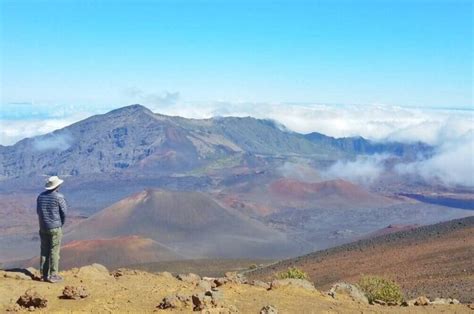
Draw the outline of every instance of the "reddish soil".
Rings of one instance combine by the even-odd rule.
[[[465,302],[474,302],[474,216],[448,222],[390,234],[349,244],[281,262],[256,271],[247,276],[267,279],[273,277],[278,272],[294,266],[300,268],[307,273],[318,288],[327,290],[333,283],[341,281],[357,282],[361,275],[380,275],[394,280],[400,284],[408,298],[426,295],[431,298],[440,297],[453,297]]]
[[[356,205],[383,204],[387,205],[394,202],[392,199],[387,198],[371,193],[363,188],[344,180],[333,180],[314,183],[309,183],[291,179],[284,178],[275,181],[270,184],[268,188],[269,192],[275,197],[286,200],[308,201],[312,201],[316,200],[325,204],[340,205],[344,207],[348,204]]]
[[[146,263],[160,261],[165,261],[181,259],[182,257],[174,252],[169,248],[155,241],[150,239],[133,235],[106,239],[87,240],[73,241],[66,244],[61,248],[61,258],[60,265],[62,269],[67,269],[93,263],[96,262],[109,265],[109,267],[114,268],[120,267],[132,264]],[[40,258],[36,257],[26,262],[25,266],[30,266],[37,267]]]

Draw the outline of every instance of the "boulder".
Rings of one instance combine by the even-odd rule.
[[[200,311],[216,307],[217,306],[217,302],[213,300],[212,296],[205,295],[204,293],[198,293],[200,294],[196,294],[192,295],[193,311]]]
[[[94,263],[90,266],[96,269],[100,272],[104,273],[109,274],[109,271],[104,265],[96,263]]]
[[[348,283],[341,282],[333,285],[328,294],[334,298],[337,298],[337,295],[344,295],[350,297],[353,301],[365,304],[369,303],[368,299],[364,293],[356,286]]]
[[[225,273],[225,277],[229,283],[230,282],[231,282],[239,284],[244,284],[248,282],[245,276],[236,272],[227,272]]]
[[[270,289],[272,290],[280,288],[286,286],[292,286],[301,288],[312,291],[316,291],[316,290],[313,284],[307,280],[303,279],[280,279],[278,280],[274,280],[271,282]]]
[[[89,294],[87,290],[84,286],[67,286],[63,289],[62,296],[59,298],[66,299],[75,299],[73,300],[81,299],[85,298],[89,296]]]
[[[259,287],[261,287],[267,290],[270,289],[270,284],[259,280],[253,280],[251,283],[251,285]]]
[[[98,264],[94,264],[90,265],[84,266],[78,269],[74,269],[73,272],[75,277],[78,278],[86,280],[112,280],[117,276],[117,272],[113,272],[113,277],[109,272],[105,266]]]
[[[20,296],[16,303],[23,308],[25,308],[29,309],[33,308],[33,310],[39,308],[43,308],[47,307],[48,300],[47,302],[47,300],[32,289],[29,289],[25,291],[25,293],[21,296]]]
[[[189,274],[178,274],[176,277],[177,279],[182,281],[185,282],[195,284],[197,285],[200,282],[201,278],[199,275],[191,273],[187,273]]]
[[[118,269],[112,272],[111,271],[111,275],[115,278],[118,278],[124,276],[126,271],[124,270],[126,269]]]
[[[418,306],[425,306],[430,304],[430,300],[425,296],[421,296],[413,300],[408,301],[408,305],[409,304],[413,303],[413,305]]]
[[[228,281],[228,279],[226,278],[217,278],[213,281],[216,287],[219,287],[227,283]]]
[[[191,297],[185,295],[179,294],[175,294],[177,295],[172,295],[165,297],[162,301],[157,307],[161,309],[182,309],[187,307],[191,305],[192,304],[191,299]]]
[[[39,280],[41,279],[41,275],[39,271],[33,267],[29,267],[25,269],[30,275],[30,277],[34,280]]]
[[[212,285],[211,282],[210,282],[206,280],[200,280],[198,284],[197,283],[197,288],[204,291],[207,291],[212,289]]]
[[[171,279],[172,278],[174,279],[175,278],[172,274],[172,273],[165,271],[164,272],[160,272],[156,275],[163,277]]]
[[[272,305],[268,305],[264,306],[260,311],[260,314],[277,314],[278,312],[278,310]]]
[[[220,308],[226,313],[230,312],[230,308],[223,308],[220,303],[220,301],[223,297],[222,292],[218,291],[207,291],[204,293],[200,293],[192,295],[193,311],[206,311],[211,309]],[[220,313],[222,312],[217,312],[213,309],[212,313]]]
[[[206,291],[205,294],[205,295],[209,296],[214,300],[217,302],[221,301],[223,298],[223,292],[219,290],[215,289],[211,289],[213,290]]]
[[[435,298],[434,300],[430,302],[430,304],[435,305],[444,305],[457,304],[461,303],[456,299],[448,298]]]

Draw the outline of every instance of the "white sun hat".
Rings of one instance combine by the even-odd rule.
[[[52,176],[48,178],[45,184],[45,189],[48,190],[53,190],[63,183],[65,181],[56,176]]]

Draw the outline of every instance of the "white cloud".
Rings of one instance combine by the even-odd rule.
[[[306,182],[320,182],[321,178],[320,174],[312,167],[302,160],[301,162],[285,162],[282,166],[277,169],[280,175],[284,176],[284,177]]]
[[[361,136],[365,138],[377,141],[384,141],[388,140],[406,142],[422,141],[432,145],[439,145],[445,141],[461,136],[470,130],[474,130],[474,111],[464,110],[442,110],[418,109],[384,105],[304,105],[267,104],[235,103],[219,102],[205,105],[195,104],[181,104],[160,109],[160,113],[171,115],[177,115],[189,118],[209,118],[215,116],[252,116],[258,118],[272,119],[281,123],[291,130],[302,133],[317,132],[336,137]]]
[[[426,160],[422,160],[407,164],[398,164],[395,169],[402,174],[411,174],[418,175],[429,181],[437,180],[448,186],[461,186],[474,187],[474,133],[472,131],[455,140],[446,142],[439,146],[436,154],[431,158]]]
[[[321,176],[326,179],[334,179],[338,178],[365,185],[369,185],[379,178],[380,174],[382,174],[385,169],[384,162],[390,156],[386,155],[373,155],[371,156],[358,156],[356,160],[352,161],[338,161],[322,173]]]
[[[38,135],[45,134],[64,127],[69,125],[77,121],[75,118],[70,118],[68,119],[56,119],[34,120],[0,120],[0,140],[2,145],[11,145],[24,138],[37,136]]]
[[[73,139],[72,135],[68,133],[63,132],[60,134],[55,133],[49,134],[44,136],[36,137],[33,142],[33,148],[39,151],[52,150],[57,150],[62,151],[68,149],[72,145]]]

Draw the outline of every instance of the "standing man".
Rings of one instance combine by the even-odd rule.
[[[67,204],[63,195],[58,192],[61,185],[64,181],[56,176],[51,176],[47,181],[45,185],[46,190],[39,195],[37,199],[37,212],[39,220],[41,247],[40,268],[40,272],[43,280],[53,283],[59,282],[64,279],[58,275],[58,271],[62,233],[62,226],[64,225],[67,211]]]

